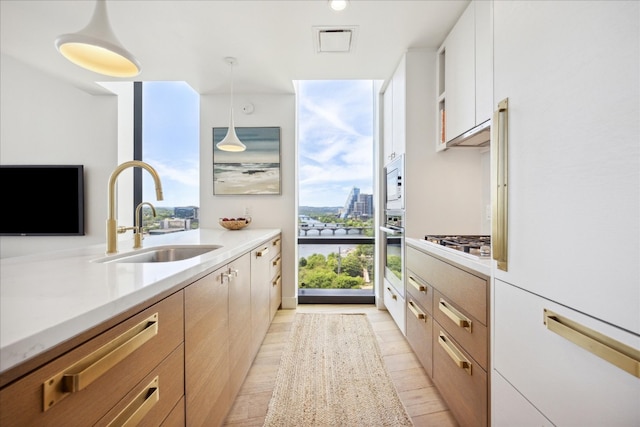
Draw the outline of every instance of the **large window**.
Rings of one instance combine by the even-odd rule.
[[[373,302],[374,290],[373,235],[374,209],[373,200],[374,164],[374,81],[339,80],[335,81],[298,81],[298,197],[299,201],[298,238],[298,264],[299,302]]]
[[[153,180],[148,174],[142,173],[142,201],[152,203],[156,210],[156,218],[148,205],[142,205],[143,229],[152,236],[156,234],[163,234],[198,228],[199,222],[199,96],[186,82],[144,82],[142,86],[141,107],[142,114],[141,159],[157,169],[162,181],[164,200],[157,202]]]

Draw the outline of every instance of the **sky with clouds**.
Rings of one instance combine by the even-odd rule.
[[[372,81],[338,80],[334,81],[298,81],[298,112],[299,206],[343,206],[352,188],[357,186],[363,194],[372,194],[373,182],[373,108],[374,86]]]
[[[143,199],[159,207],[199,206],[199,187],[200,183],[199,158],[199,121],[200,117],[199,106],[199,95],[185,82],[144,82],[143,87],[143,159],[156,169],[162,181],[164,200],[157,203],[152,179],[149,174],[143,173]]]
[[[301,206],[343,206],[351,190],[355,185],[364,194],[371,194],[373,183],[373,111],[374,81],[338,80],[334,81],[298,81],[298,156],[299,202]],[[143,134],[144,146],[143,159],[154,167],[161,176],[165,200],[155,206],[199,206],[199,103],[198,94],[184,82],[145,82],[143,86]],[[155,202],[155,195],[152,178],[143,172],[143,199]]]

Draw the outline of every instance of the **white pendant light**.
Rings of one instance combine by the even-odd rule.
[[[239,152],[243,151],[247,148],[239,139],[236,133],[234,125],[233,108],[233,67],[236,62],[236,58],[228,57],[224,59],[231,67],[231,96],[230,117],[230,121],[227,134],[220,142],[216,144],[217,148],[224,151]]]
[[[102,74],[114,77],[132,77],[138,75],[141,70],[141,66],[137,59],[121,45],[111,28],[108,18],[106,6],[106,0],[96,0],[96,5],[91,20],[88,25],[76,33],[60,35],[54,43],[58,51],[70,61],[84,68]]]

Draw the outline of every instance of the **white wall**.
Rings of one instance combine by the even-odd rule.
[[[106,189],[109,175],[117,160],[117,98],[113,96],[97,96],[89,94],[41,72],[2,53],[0,60],[0,164],[83,164],[85,172],[85,236],[4,236],[0,237],[0,257],[4,258],[54,250],[81,247],[104,242],[107,198]],[[50,207],[38,205],[38,194],[33,194],[33,205],[25,208],[40,210],[44,216]]]
[[[453,148],[437,153],[435,144],[437,110],[436,93],[436,49],[412,49],[407,52],[406,60],[407,84],[406,115],[406,168],[405,173],[406,209],[405,224],[407,237],[423,239],[426,234],[439,235],[466,235],[489,234],[489,221],[484,217],[485,207],[489,202],[489,183],[488,154],[485,149],[473,148]]]
[[[281,195],[213,195],[213,146],[212,127],[228,127],[230,98],[228,94],[222,95],[203,95],[200,99],[201,128],[200,133],[200,203],[201,211],[200,226],[204,228],[219,228],[218,219],[222,217],[231,217],[244,216],[247,207],[252,220],[250,227],[263,228],[278,228],[282,230],[282,253],[284,262],[282,267],[283,287],[283,308],[294,308],[297,303],[297,290],[295,282],[296,268],[297,224],[295,194],[296,173],[295,169],[296,157],[295,130],[296,122],[296,104],[295,95],[239,94],[234,95],[234,115],[236,127],[281,127]],[[244,114],[240,108],[249,102],[254,105],[255,111],[251,114]]]

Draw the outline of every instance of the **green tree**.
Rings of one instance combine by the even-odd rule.
[[[335,288],[344,289],[361,288],[364,283],[364,279],[361,277],[353,277],[341,274],[336,277],[333,281],[333,287]]]
[[[342,258],[341,267],[342,273],[352,277],[358,277],[362,276],[362,270],[363,266],[361,261],[359,257],[353,252]]]
[[[323,270],[315,270],[307,271],[305,275],[300,279],[301,287],[310,288],[333,288],[333,283],[337,276],[334,272],[322,269]]]

